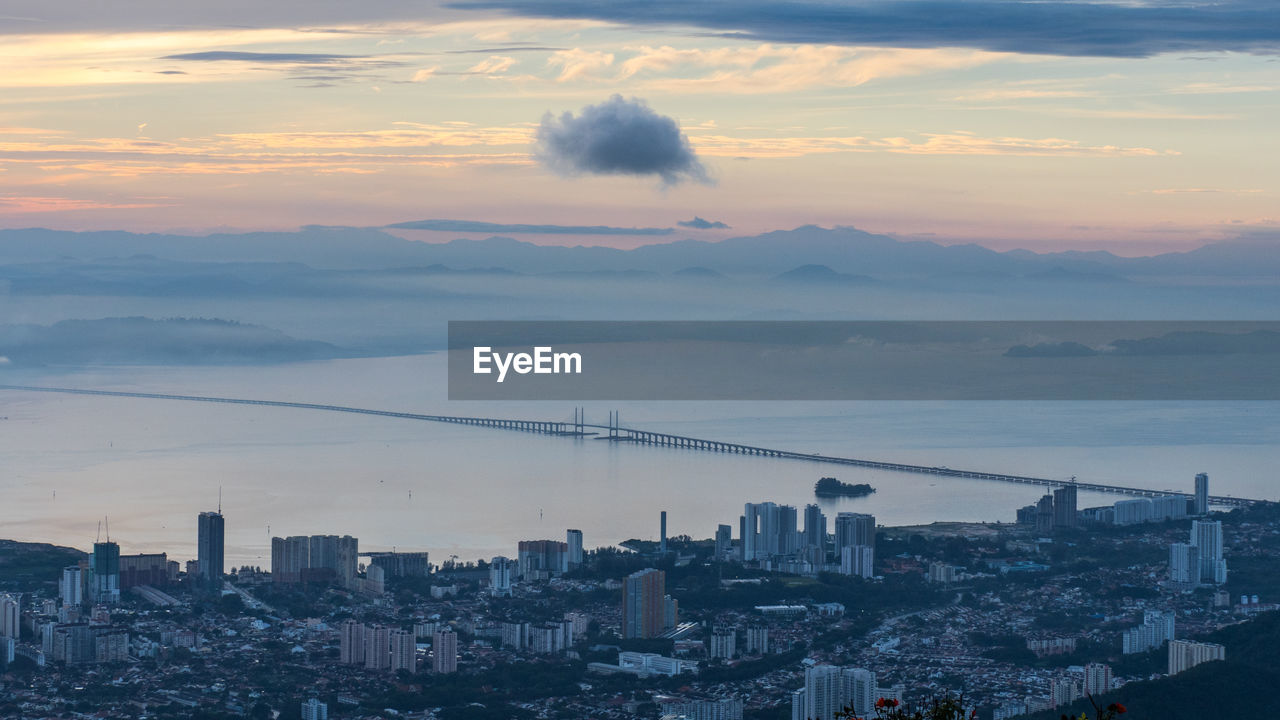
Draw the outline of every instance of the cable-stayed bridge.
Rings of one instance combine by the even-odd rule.
[[[586,423],[583,410],[575,410],[573,421],[434,415],[311,403],[203,396],[14,385],[0,385],[0,390],[19,391],[264,406],[329,411],[423,421],[448,423],[557,436],[582,437],[591,436],[610,441],[702,451],[796,460],[909,473],[1046,486],[1053,488],[1071,485],[1081,490],[1141,497],[1156,497],[1187,494],[1117,485],[998,473],[816,454],[692,437],[622,426],[617,412],[610,412],[607,425]],[[1209,496],[1210,503],[1217,506],[1245,507],[1269,501],[1229,496]]]

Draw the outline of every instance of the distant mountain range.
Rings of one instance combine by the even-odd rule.
[[[647,245],[631,250],[581,246],[547,246],[501,237],[433,243],[406,240],[376,228],[307,227],[295,232],[216,234],[200,237],[122,232],[74,232],[39,229],[0,230],[0,265],[68,260],[136,259],[140,256],[191,263],[299,263],[316,269],[347,270],[413,269],[424,274],[473,273],[670,274],[711,279],[717,275],[773,277],[786,273],[785,281],[852,282],[895,277],[1022,278],[1045,282],[1115,282],[1141,276],[1280,276],[1280,243],[1254,239],[1218,243],[1187,252],[1128,258],[1102,252],[1037,253],[1028,250],[996,251],[974,244],[946,246],[927,241],[904,241],[847,227],[802,227],[714,242],[688,239]]]

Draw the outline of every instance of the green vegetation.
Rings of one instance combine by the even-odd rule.
[[[40,543],[25,543],[0,539],[0,590],[22,592],[33,592],[56,585],[64,567],[75,564],[87,558],[87,554],[76,549]]]
[[[815,496],[824,498],[845,497],[862,497],[874,493],[875,489],[870,484],[855,484],[842,482],[833,477],[822,477],[815,485]]]

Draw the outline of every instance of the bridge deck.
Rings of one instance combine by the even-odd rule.
[[[807,461],[909,473],[1059,487],[1071,485],[1083,490],[1143,497],[1155,497],[1186,494],[1108,484],[1059,480],[1055,479],[929,466],[813,454],[697,438],[623,427],[617,424],[603,425],[580,422],[550,421],[421,414],[311,403],[202,396],[32,386],[0,385],[0,390],[60,393],[81,395],[174,400],[308,409],[477,426],[561,436],[581,436],[593,434],[588,429],[608,431],[601,439],[649,445]],[[1228,496],[1209,496],[1210,503],[1221,506],[1242,507],[1269,501]]]

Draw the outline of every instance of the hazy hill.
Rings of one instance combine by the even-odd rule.
[[[295,232],[220,234],[198,237],[113,231],[77,233],[42,229],[0,230],[0,264],[47,262],[70,257],[81,261],[146,255],[173,261],[208,262],[300,263],[319,269],[372,269],[441,266],[458,271],[481,269],[527,273],[633,271],[669,273],[696,266],[729,275],[771,276],[805,265],[823,265],[838,273],[863,274],[879,278],[901,276],[1017,276],[1034,280],[1104,282],[1131,275],[1280,275],[1279,243],[1258,239],[1216,244],[1188,252],[1127,259],[1104,252],[1037,253],[1025,250],[999,252],[973,244],[946,246],[926,241],[905,241],[848,227],[827,228],[806,226],[713,242],[687,239],[649,244],[632,250],[579,246],[546,246],[504,237],[431,243],[406,240],[375,228],[307,227]]]

